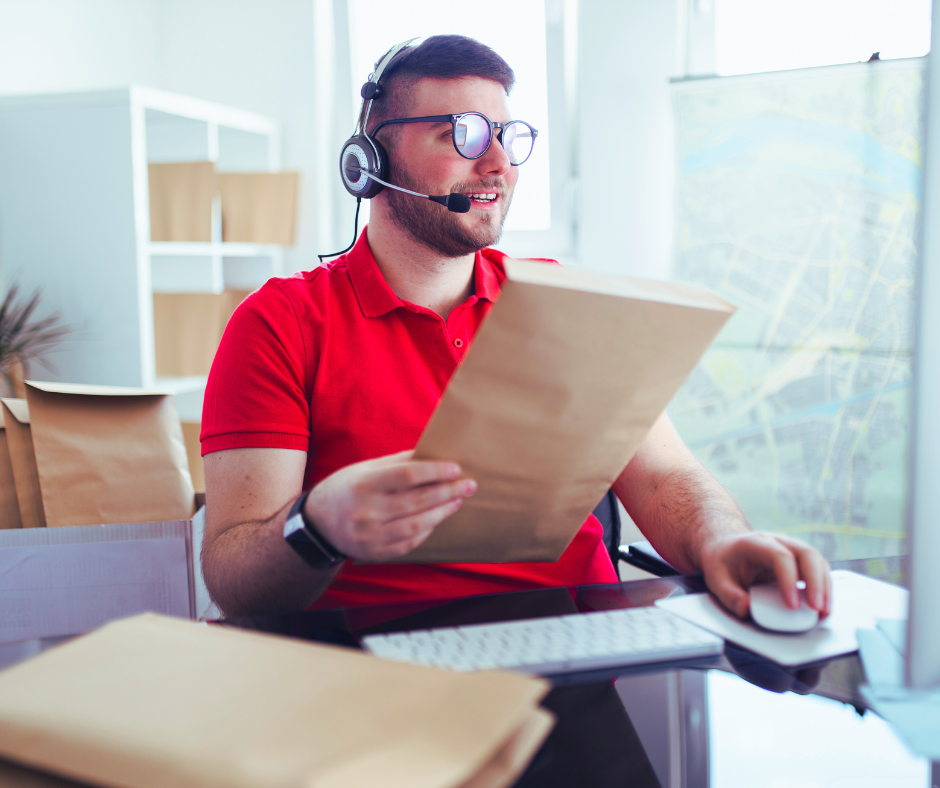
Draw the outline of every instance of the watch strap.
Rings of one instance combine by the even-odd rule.
[[[348,557],[339,551],[326,539],[315,528],[304,516],[303,512],[306,501],[310,493],[308,489],[294,503],[290,510],[284,526],[284,539],[300,556],[308,565],[317,570],[323,570],[336,566]]]

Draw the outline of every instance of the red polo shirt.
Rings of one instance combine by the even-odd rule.
[[[205,395],[201,439],[203,453],[246,447],[297,449],[308,453],[303,489],[310,488],[335,471],[350,464],[414,448],[453,373],[468,350],[475,333],[498,296],[504,276],[504,254],[488,248],[476,254],[473,294],[444,320],[432,310],[401,300],[386,283],[371,253],[364,230],[354,248],[328,265],[287,278],[273,279],[245,300],[230,320],[213,363]],[[616,575],[603,544],[601,524],[591,515],[560,559],[555,563],[363,565],[348,560],[315,607],[326,608],[439,599],[538,587],[616,582]]]

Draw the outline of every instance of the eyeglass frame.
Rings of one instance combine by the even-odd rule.
[[[370,136],[374,137],[385,125],[424,122],[450,122],[452,126],[452,141],[456,152],[462,157],[469,160],[475,160],[481,158],[488,152],[495,135],[495,130],[499,131],[501,148],[502,146],[502,133],[510,124],[519,123],[529,129],[532,134],[532,146],[526,158],[517,164],[510,161],[511,166],[519,166],[527,161],[531,156],[538,133],[536,129],[525,121],[517,120],[501,123],[492,121],[481,112],[473,111],[463,113],[407,118],[391,119],[383,121],[373,130]],[[464,154],[457,148],[456,138],[457,130],[457,123],[459,119],[469,115],[476,115],[483,118],[488,123],[490,130],[489,140],[485,149],[477,156],[471,157]]]

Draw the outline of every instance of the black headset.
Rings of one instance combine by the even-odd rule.
[[[416,39],[412,38],[391,48],[376,66],[368,81],[362,85],[360,93],[363,101],[354,135],[343,144],[339,161],[340,173],[344,187],[352,196],[363,199],[371,199],[380,193],[385,187],[370,175],[386,181],[388,174],[388,156],[381,144],[367,133],[367,125],[373,101],[382,95],[380,80],[384,71],[396,56]]]

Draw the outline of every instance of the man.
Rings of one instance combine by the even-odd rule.
[[[328,266],[266,284],[239,308],[229,324],[214,363],[205,398],[202,439],[207,489],[207,519],[202,559],[208,589],[226,614],[242,614],[446,598],[514,589],[617,581],[596,520],[591,516],[556,563],[415,565],[384,563],[414,549],[477,488],[453,462],[413,461],[411,451],[504,281],[503,255],[488,247],[498,240],[519,174],[502,129],[491,127],[489,147],[472,159],[450,121],[382,124],[387,121],[474,112],[503,125],[511,120],[506,99],[515,79],[509,66],[488,47],[459,36],[437,36],[399,54],[386,69],[368,126],[390,155],[388,181],[424,194],[463,193],[472,200],[469,213],[452,213],[435,203],[388,189],[373,197],[370,222],[353,249]],[[753,532],[731,498],[691,455],[664,414],[613,486],[634,521],[665,558],[682,572],[702,571],[710,588],[736,615],[748,614],[747,588],[756,578],[775,577],[792,608],[798,604],[797,579],[805,579],[809,604],[826,615],[829,608],[829,566],[813,548],[785,537]],[[296,501],[307,525],[334,558],[331,565],[308,566],[283,540],[283,524]]]

